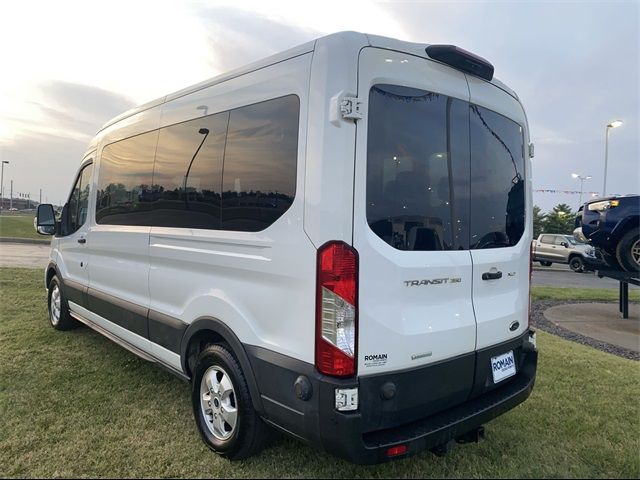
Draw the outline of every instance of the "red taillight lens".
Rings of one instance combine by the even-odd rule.
[[[352,376],[356,374],[357,316],[357,298],[358,256],[356,250],[343,242],[329,242],[318,250],[317,266],[316,327],[316,368],[325,375],[344,377]]]
[[[387,457],[394,457],[406,454],[408,450],[408,449],[407,445],[401,444],[403,445],[399,445],[392,447],[389,448],[386,453]]]

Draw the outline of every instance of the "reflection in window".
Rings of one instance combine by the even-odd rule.
[[[79,175],[66,207],[65,221],[63,225],[63,235],[69,235],[77,231],[85,223],[87,216],[90,187],[93,164],[84,167]]]
[[[413,88],[387,85],[376,85],[370,90],[367,166],[367,218],[371,229],[386,242],[399,250],[447,250],[468,248],[468,111],[468,103],[445,96]]]
[[[158,131],[153,131],[113,143],[103,148],[101,157],[97,196],[96,220],[99,224],[151,226],[151,219],[149,215],[150,203],[153,198],[151,186],[154,156],[158,135]]]
[[[233,110],[230,114],[224,162],[222,198],[222,230],[259,231],[268,227],[284,213],[292,204],[295,193],[297,158],[299,104],[298,97],[294,95],[288,96]]]
[[[524,142],[522,128],[516,123],[503,116],[482,107],[472,105],[470,118],[471,172],[471,248],[492,248],[516,245],[524,233],[525,226]]]
[[[220,209],[223,155],[229,114],[225,112],[200,118],[164,128],[160,130],[153,177],[153,191],[152,224],[158,226],[209,229],[218,229],[220,225]]]

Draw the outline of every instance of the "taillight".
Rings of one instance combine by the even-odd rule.
[[[342,241],[327,242],[318,251],[317,263],[316,326],[316,367],[322,374],[340,377],[354,376],[356,372],[357,318],[358,258],[357,251]]]

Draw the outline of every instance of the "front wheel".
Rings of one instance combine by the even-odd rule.
[[[246,380],[239,364],[227,346],[222,343],[206,347],[197,358],[192,384],[192,404],[195,420],[202,439],[211,450],[230,460],[239,460],[252,456],[261,449],[266,435],[267,427],[254,409]]]
[[[49,284],[48,291],[48,305],[49,321],[52,327],[57,330],[64,331],[70,330],[77,327],[79,325],[77,321],[72,318],[69,312],[68,304],[61,287],[61,284],[57,276],[53,276]]]
[[[579,273],[583,271],[584,269],[584,262],[582,258],[577,256],[575,256],[570,259],[569,264],[570,268],[575,272]]]
[[[636,272],[640,271],[640,232],[632,230],[624,235],[618,244],[616,252],[616,258],[625,271]]]

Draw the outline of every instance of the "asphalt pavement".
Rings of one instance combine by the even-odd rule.
[[[613,288],[615,289],[619,287],[619,282],[609,278],[599,278],[593,272],[581,273],[572,272],[568,267],[566,269],[554,268],[534,267],[532,281],[534,286],[552,286],[574,288]],[[632,285],[629,288],[639,288]]]
[[[0,243],[0,267],[45,268],[48,262],[50,249],[50,245],[46,244],[5,243]]]

